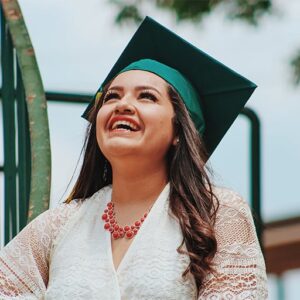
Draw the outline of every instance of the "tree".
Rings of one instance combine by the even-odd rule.
[[[196,23],[201,21],[204,17],[221,5],[223,5],[227,15],[230,19],[234,20],[238,19],[244,21],[253,26],[258,26],[261,17],[267,14],[271,14],[273,9],[272,0],[151,0],[151,3],[158,8],[167,10],[173,13],[178,22],[185,21],[190,21]],[[149,0],[111,0],[109,1],[118,7],[118,12],[116,16],[116,23],[121,24],[131,22],[138,23],[143,19],[142,6],[147,2],[149,5]],[[294,82],[296,85],[300,85],[300,49],[291,61],[291,66],[293,70],[294,78]]]

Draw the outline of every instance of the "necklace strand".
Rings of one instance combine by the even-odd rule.
[[[107,203],[107,206],[102,215],[102,219],[105,223],[104,225],[104,229],[110,232],[112,237],[115,239],[124,238],[130,239],[134,237],[137,233],[148,214],[151,208],[145,213],[141,219],[136,221],[131,225],[127,225],[123,227],[119,225],[116,219],[116,217],[114,209],[114,203],[110,201],[110,202]]]

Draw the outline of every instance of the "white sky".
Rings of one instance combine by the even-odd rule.
[[[151,5],[144,7],[144,12],[230,67],[256,83],[258,86],[247,106],[253,108],[259,115],[262,125],[262,162],[263,214],[265,221],[289,216],[300,215],[300,201],[298,191],[300,160],[300,137],[299,133],[300,123],[300,88],[292,87],[291,72],[288,62],[300,47],[299,27],[300,23],[300,2],[296,0],[284,1],[276,0],[275,5],[276,12],[271,16],[265,16],[261,21],[259,27],[255,28],[239,21],[230,21],[225,17],[222,7],[206,18],[201,24],[195,25],[187,22],[177,25],[170,13],[155,10]],[[114,24],[115,8],[104,0],[89,0],[85,1],[75,0],[19,0],[35,49],[44,84],[47,91],[79,92],[94,93],[138,27],[134,25],[119,27]],[[66,106],[61,104],[49,104],[49,111],[53,163],[52,186],[52,207],[58,203],[73,172],[82,144],[86,122],[79,117],[85,107],[81,105]],[[219,183],[233,188],[249,199],[248,159],[249,153],[248,145],[249,127],[247,120],[240,117],[230,130],[213,156],[211,162],[217,174],[216,179]]]

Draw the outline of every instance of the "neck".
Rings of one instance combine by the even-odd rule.
[[[156,164],[152,162],[143,163],[140,161],[134,164],[129,164],[123,161],[116,164],[112,164],[113,178],[113,183],[112,200],[116,203],[124,205],[140,205],[151,204],[158,196],[168,182],[167,168],[165,162]]]

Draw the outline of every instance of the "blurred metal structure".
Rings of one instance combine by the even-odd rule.
[[[258,116],[252,109],[245,107],[241,113],[249,119],[251,128],[250,129],[250,138],[251,156],[250,161],[251,165],[250,170],[250,196],[251,206],[253,210],[253,215],[257,233],[260,243],[262,250],[264,250],[262,240],[263,228],[263,224],[261,212],[261,143],[260,145],[261,137],[261,133],[260,122]]]
[[[34,51],[30,39],[18,2],[14,0],[1,0],[1,36],[2,90],[4,141],[4,162],[5,216],[5,244],[14,236],[31,220],[49,207],[50,193],[51,166],[50,143],[46,99]]]

